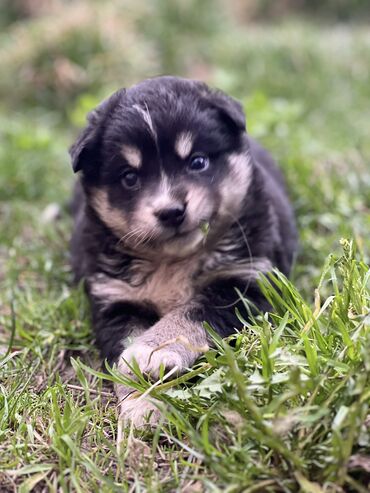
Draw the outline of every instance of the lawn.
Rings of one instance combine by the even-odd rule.
[[[251,22],[240,14],[241,2],[203,2],[131,1],[94,2],[81,0],[24,15],[10,7],[0,20],[1,105],[0,110],[0,491],[101,492],[292,492],[317,493],[368,492],[370,487],[370,175],[370,30],[366,24],[296,16]],[[284,170],[300,231],[300,250],[290,282],[277,272],[260,281],[274,311],[242,322],[240,332],[226,341],[215,338],[215,346],[188,373],[172,381],[165,376],[154,386],[138,374],[137,396],[148,391],[161,402],[164,419],[154,431],[135,432],[118,424],[112,382],[123,379],[114,369],[103,372],[92,339],[87,301],[81,287],[72,287],[67,247],[71,226],[67,208],[73,177],[67,151],[88,110],[116,88],[155,74],[170,73],[203,79],[242,100],[246,111],[248,131],[270,150]]]

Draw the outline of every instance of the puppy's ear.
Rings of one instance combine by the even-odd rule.
[[[99,164],[100,155],[99,148],[100,141],[103,125],[107,117],[119,99],[124,93],[126,89],[120,89],[104,101],[87,115],[87,125],[82,131],[74,144],[70,147],[69,151],[71,158],[73,171],[77,172],[83,169],[96,169]]]
[[[212,92],[209,102],[213,107],[217,109],[219,113],[226,123],[233,126],[237,130],[241,131],[246,129],[246,120],[243,108],[241,104],[236,100],[232,98],[220,91],[217,90]]]
[[[74,144],[70,147],[69,151],[71,158],[73,171],[76,173],[87,166],[91,166],[97,162],[97,153],[95,148],[98,141],[99,125],[97,119],[93,115],[94,111],[90,113],[87,118],[89,123],[82,131]]]

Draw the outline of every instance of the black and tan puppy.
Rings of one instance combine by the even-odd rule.
[[[135,359],[143,371],[157,378],[161,364],[168,369],[176,367],[180,372],[191,366],[209,342],[202,322],[206,321],[222,336],[228,335],[241,325],[235,314],[236,307],[247,316],[236,292],[237,287],[259,310],[267,310],[268,306],[256,283],[257,276],[275,266],[288,275],[296,248],[296,229],[281,175],[269,154],[246,134],[244,113],[239,103],[219,91],[212,90],[202,83],[174,77],[160,77],[145,81],[129,89],[119,90],[88,115],[88,124],[70,150],[74,172],[81,171],[74,198],[75,226],[71,244],[72,262],[76,278],[85,280],[91,302],[97,343],[104,358],[116,363],[121,372],[128,372],[126,363]],[[118,388],[123,416],[139,425],[152,406],[123,398],[127,390]]]

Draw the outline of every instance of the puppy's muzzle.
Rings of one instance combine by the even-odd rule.
[[[156,212],[155,215],[159,220],[162,226],[169,227],[176,227],[180,226],[183,222],[185,218],[186,204],[177,204],[170,207],[162,209]]]

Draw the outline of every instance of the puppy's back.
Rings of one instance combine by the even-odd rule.
[[[276,252],[277,264],[280,269],[284,274],[289,275],[296,252],[297,248],[298,239],[293,210],[288,197],[284,178],[279,168],[274,160],[267,150],[262,147],[257,141],[248,136],[251,153],[255,163],[258,169],[263,176],[263,181],[265,185],[265,189],[273,206],[274,213],[276,214],[279,225],[277,231],[279,236],[278,247]]]

